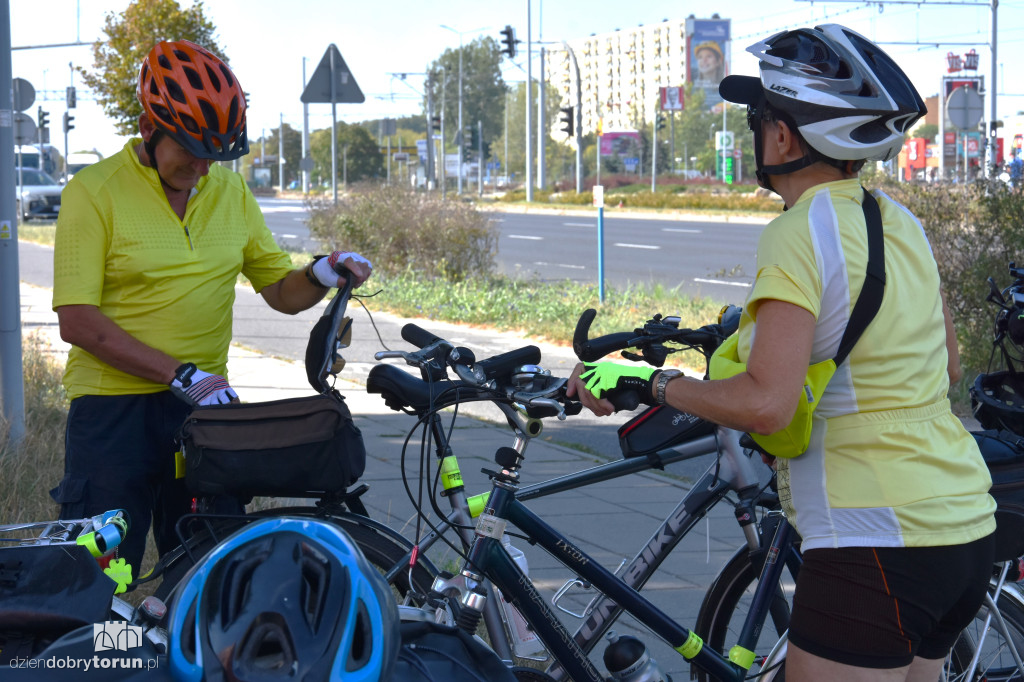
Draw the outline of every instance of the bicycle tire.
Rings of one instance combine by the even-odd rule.
[[[370,564],[383,574],[402,560],[412,546],[409,542],[374,528],[369,519],[362,520],[358,515],[350,514],[343,516],[328,514],[315,507],[292,507],[263,510],[250,515],[256,517],[291,516],[311,516],[336,524],[346,531],[366,557]],[[399,573],[392,585],[397,600],[400,604],[413,595],[424,595],[429,592],[437,573],[436,569],[427,560],[420,560],[411,572],[405,570]],[[163,580],[153,594],[166,601],[172,596],[172,591],[193,565],[183,547],[174,549],[163,574]],[[198,559],[206,554],[224,537],[240,527],[246,521],[240,520],[220,520],[212,535],[208,529],[202,529],[188,539],[193,555]]]
[[[725,565],[709,588],[702,603],[694,629],[710,649],[722,652],[735,643],[747,614],[750,598],[759,576],[759,569],[750,562],[749,550],[741,547]],[[754,650],[757,657],[766,655],[788,628],[789,623],[792,586],[780,585],[776,586],[776,591],[769,610],[770,628],[767,620]],[[691,667],[691,678],[704,682],[712,682],[713,678],[705,672]]]

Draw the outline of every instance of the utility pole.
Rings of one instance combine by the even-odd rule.
[[[308,192],[310,183],[310,178],[309,165],[306,160],[309,156],[309,132],[308,109],[308,103],[303,101],[303,123],[302,146],[302,160],[300,164],[302,169],[302,191],[305,196]],[[303,79],[303,90],[305,90],[306,84],[306,57],[302,57]]]
[[[537,185],[538,189],[543,189],[546,185],[546,144],[547,132],[545,128],[545,104],[546,100],[545,83],[545,49],[542,44],[539,53],[539,85],[538,96],[537,155],[537,162],[538,172]]]
[[[532,147],[531,138],[532,118],[531,114],[532,102],[532,54],[531,31],[531,0],[527,0],[527,38],[526,61],[527,66],[525,128],[525,170],[526,202],[533,202],[533,197]]]
[[[279,160],[278,164],[279,168],[279,192],[283,193],[285,188],[284,169],[285,164],[284,159],[283,118],[283,113],[279,113],[279,145],[278,154]]]

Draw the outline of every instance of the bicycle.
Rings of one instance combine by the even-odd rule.
[[[710,621],[707,631],[713,632],[716,640],[724,639],[724,634],[739,601],[738,594],[745,592],[748,584],[756,579],[758,562],[752,559],[748,549],[743,549],[727,565],[720,578],[709,592],[697,622]],[[784,632],[784,626],[788,621],[788,602],[777,585],[774,590],[767,587],[760,591],[767,602],[759,605],[754,609],[755,617],[747,622],[748,632],[741,634],[739,639],[741,643],[748,641],[752,631],[756,633],[767,614],[763,610],[768,609],[779,633]],[[999,613],[994,600],[990,597],[982,614],[995,614],[1002,629],[998,631],[1003,637],[1003,641],[1012,644],[1016,634],[1006,625],[1007,620],[1015,629],[1016,602],[1008,602],[1005,609],[1009,615],[1005,620],[997,618]],[[975,644],[959,643],[951,657],[950,669],[958,672],[968,670],[967,662],[972,659],[965,651],[981,650],[985,643],[984,637],[974,637]],[[747,655],[752,660],[759,659],[764,661],[764,669],[770,670],[783,662],[784,644],[767,656],[758,656],[752,653],[754,649],[744,647],[732,650],[735,655]],[[756,548],[761,557],[773,555],[780,550],[792,549],[795,553],[795,539],[787,538],[781,534],[775,538],[777,544],[767,548]],[[498,456],[521,462],[521,457],[516,458],[516,451],[511,449],[504,453],[499,451]],[[1011,590],[1004,590],[1003,583],[999,581],[992,592],[997,596],[1009,593],[1015,595]],[[791,532],[784,520],[776,514],[774,521],[782,532]],[[631,345],[638,340],[634,335],[628,334],[617,338],[611,343],[616,344],[629,339]],[[993,670],[990,654],[986,654],[985,666],[990,677]],[[520,488],[515,496],[521,500],[529,496],[523,494],[524,488]],[[1005,558],[1016,555],[1018,547],[1011,547]],[[650,349],[650,357],[658,357],[660,349]],[[450,583],[441,582],[439,586],[442,591],[451,587]],[[428,341],[432,340],[430,335],[417,334]],[[721,645],[712,641],[712,648],[721,649]],[[997,644],[995,651],[1001,651],[1005,645]],[[603,356],[607,349],[603,349],[596,356]],[[542,483],[538,490],[545,490]],[[468,564],[474,562],[471,555]],[[380,368],[379,372],[387,371]],[[699,484],[695,489],[701,489]],[[983,629],[983,635],[988,631]],[[1003,576],[1006,569],[1004,565]]]
[[[630,561],[619,570],[632,588],[641,589],[681,540],[711,508],[731,494],[736,494],[735,515],[753,548],[760,547],[761,539],[755,523],[757,507],[777,507],[777,499],[769,489],[769,470],[739,445],[740,433],[692,419],[681,420],[679,414],[667,408],[651,408],[621,428],[634,448],[630,457],[547,482],[521,487],[516,496],[525,501],[695,457],[717,454],[716,461]],[[447,381],[438,376],[421,380],[389,364],[372,368],[367,391],[381,393],[389,407],[423,415],[432,401],[435,411],[473,400],[491,400],[503,412],[516,434],[516,445],[508,450],[521,456],[530,440],[540,434],[539,417],[555,414],[560,410],[550,402],[564,400],[565,379],[547,376],[539,366],[516,372],[517,385],[490,382],[489,392],[472,373],[472,364],[461,349],[452,365],[460,381]],[[678,319],[657,317],[635,332],[617,336],[599,355],[622,348],[631,340],[649,356],[663,358],[671,351],[664,345],[673,340],[681,350],[693,347],[708,356],[730,330],[714,325],[695,330],[678,329]],[[459,508],[459,499],[464,496],[461,475],[454,455],[449,452],[437,462],[446,494],[456,509],[446,516],[435,506],[434,513],[444,520],[416,545],[421,555],[448,528],[456,524],[466,533],[465,517],[477,515],[474,503],[482,503],[486,495],[469,498],[470,512]],[[602,596],[595,597],[579,615],[558,604],[572,587],[584,584],[573,578],[555,596],[556,606],[567,614],[586,619],[574,636],[585,653],[593,649],[622,610]],[[406,325],[402,337],[432,355],[442,348],[441,356],[450,358],[453,345],[413,325]],[[576,336],[579,353],[588,353],[587,331],[593,318],[593,312],[581,319]],[[511,657],[501,651],[503,632],[488,621],[484,618],[493,648],[509,661]],[[414,365],[421,356],[400,351],[379,352],[378,359],[400,357]],[[464,589],[457,577],[437,586],[442,593]],[[404,562],[387,574],[392,577],[402,570]],[[788,624],[788,619],[775,625],[780,633]],[[672,427],[673,420],[687,428]]]
[[[34,657],[59,638],[77,628],[108,620],[132,620],[137,614],[135,609],[116,595],[124,592],[130,576],[124,564],[110,561],[127,532],[128,520],[122,510],[114,510],[89,518],[0,525],[0,666],[9,664],[16,658]],[[158,633],[154,633],[156,643],[167,640]]]

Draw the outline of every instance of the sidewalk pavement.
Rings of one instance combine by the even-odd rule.
[[[623,559],[631,559],[688,490],[688,483],[669,470],[646,472],[531,501],[529,506],[604,566],[614,571]],[[390,410],[378,395],[368,394],[362,384],[339,379],[338,385],[363,435],[367,451],[366,471],[361,481],[371,488],[363,498],[371,516],[411,538],[417,535],[416,513],[403,484],[403,444],[416,419]],[[716,573],[743,541],[729,505],[719,505],[679,546],[644,590],[661,609],[686,626],[693,626],[703,594]],[[278,359],[232,345],[229,355],[230,382],[245,402],[258,402],[312,394],[301,364]],[[470,496],[488,490],[488,479],[479,469],[494,467],[493,454],[498,447],[513,445],[513,436],[496,408],[492,417],[478,418],[461,411],[452,431],[452,442]],[[536,438],[528,446],[521,480],[527,485],[598,465],[600,457]],[[69,347],[59,337],[56,315],[50,308],[51,290],[21,283],[21,318],[24,335],[37,333],[57,362],[63,362]],[[549,599],[572,575],[544,552],[519,541],[514,543],[526,553],[531,575],[541,592]],[[681,680],[690,667],[678,654],[624,617],[616,625],[617,632],[633,634],[647,642],[652,654],[666,672]],[[420,433],[415,433],[405,453],[404,466],[411,490],[418,491]],[[458,566],[453,552],[435,547],[430,556],[439,568],[451,570]],[[579,613],[591,596],[568,597],[564,604]],[[578,623],[575,618],[557,611],[572,632]],[[600,669],[603,646],[599,645],[591,656]],[[541,348],[544,354],[565,351]]]

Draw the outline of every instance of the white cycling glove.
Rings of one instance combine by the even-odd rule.
[[[335,269],[336,264],[340,264],[344,265],[345,261],[350,259],[355,263],[365,264],[369,270],[372,270],[372,263],[366,258],[355,252],[350,252],[334,251],[330,256],[317,259],[312,266],[312,273],[321,284],[326,287],[331,288],[338,286],[339,275]]]
[[[194,406],[225,404],[238,399],[237,393],[231,388],[224,377],[208,373],[197,369],[194,363],[187,363],[177,368],[174,379],[169,383],[171,390],[177,397]]]

